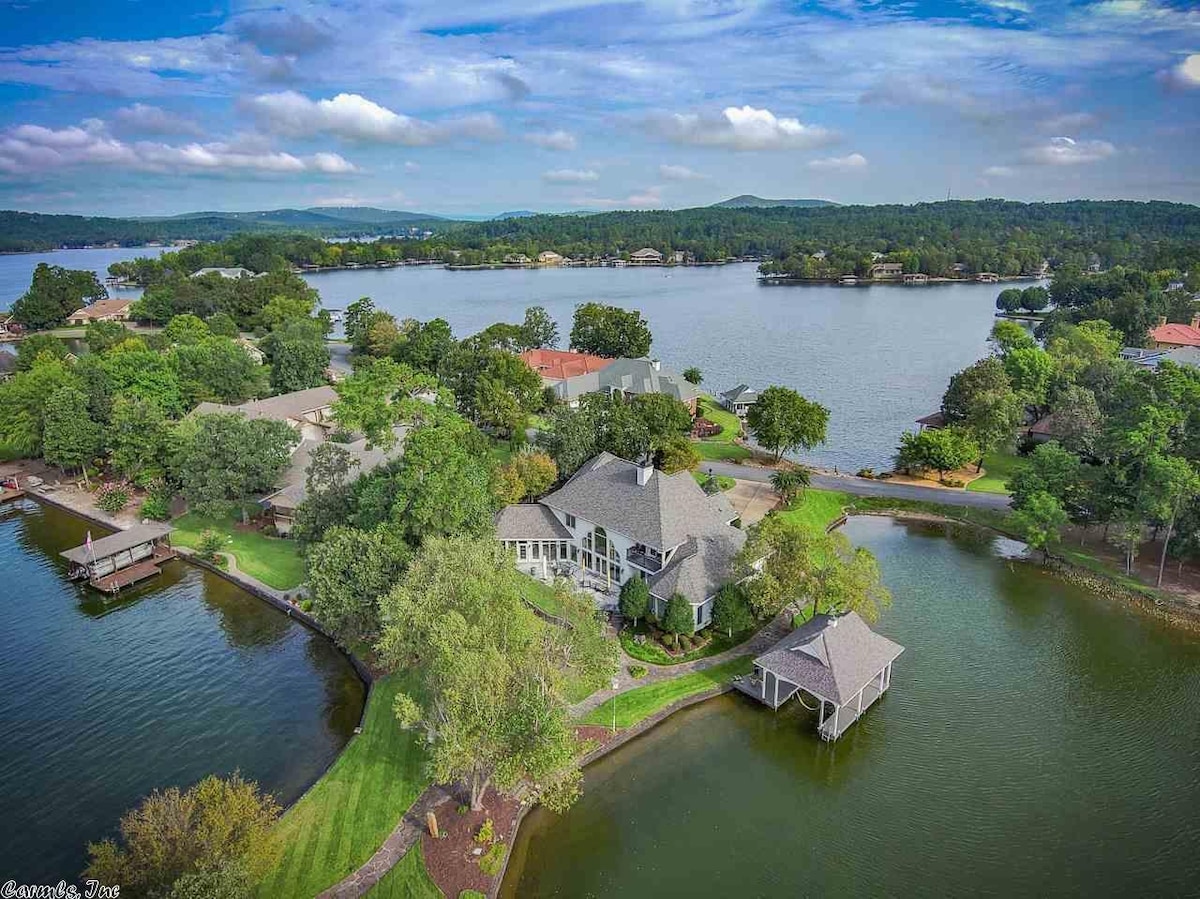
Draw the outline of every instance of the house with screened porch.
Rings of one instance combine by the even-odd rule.
[[[655,469],[650,461],[631,462],[603,452],[582,466],[563,486],[537,502],[505,506],[496,516],[497,538],[510,550],[519,569],[541,580],[564,576],[599,595],[602,606],[614,607],[621,585],[633,577],[647,581],[653,614],[662,616],[672,595],[679,592],[691,603],[697,630],[710,624],[712,617],[712,601],[720,587],[732,579],[732,562],[747,538],[735,524],[738,516],[724,495],[707,495],[687,470],[671,475]]]

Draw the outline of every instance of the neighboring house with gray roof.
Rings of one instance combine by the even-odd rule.
[[[314,451],[324,441],[303,439],[293,451],[289,465],[278,482],[276,490],[261,499],[259,503],[272,518],[278,534],[287,536],[294,526],[296,511],[307,496],[307,472]],[[383,464],[399,458],[402,454],[407,428],[399,426],[394,429],[397,439],[390,449],[369,445],[365,438],[346,444],[337,444],[348,452],[352,466],[349,478],[350,483]]]
[[[618,358],[597,373],[598,390],[629,399],[641,394],[660,393],[670,396],[684,403],[695,414],[699,390],[673,371],[663,368],[659,360],[647,358]]]
[[[255,278],[262,276],[243,267],[206,267],[198,270],[191,275],[192,278],[198,278],[213,274],[219,275],[223,278],[231,280],[237,280],[244,277]]]
[[[302,439],[322,441],[334,426],[330,409],[337,398],[337,392],[329,384],[317,387],[244,403],[236,406],[208,402],[200,403],[192,414],[237,413],[252,419],[262,418],[286,422],[299,431]]]
[[[720,395],[721,405],[729,411],[741,418],[745,418],[749,410],[757,401],[758,395],[756,390],[750,389],[746,384],[742,384]]]
[[[613,594],[628,580],[638,576],[649,584],[653,613],[662,616],[673,593],[682,593],[692,605],[697,630],[711,623],[712,600],[720,587],[732,578],[732,561],[746,540],[745,533],[732,524],[738,516],[724,496],[709,497],[687,471],[669,475],[655,469],[650,462],[634,463],[603,452],[582,466],[563,486],[536,503],[509,505],[496,516],[497,537],[513,552],[519,569],[544,580],[561,571],[583,574]]]

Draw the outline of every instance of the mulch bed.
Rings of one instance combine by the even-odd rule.
[[[619,731],[615,734],[610,726],[592,725],[579,725],[574,728],[576,737],[581,743],[590,744],[589,751],[604,745],[618,735]]]
[[[476,843],[474,838],[486,819],[492,818],[496,842],[503,842],[511,852],[514,825],[520,806],[519,801],[489,789],[484,798],[484,810],[459,813],[459,800],[453,798],[434,808],[441,835],[438,839],[432,838],[427,831],[421,836],[425,865],[430,876],[445,896],[454,899],[464,890],[474,890],[488,895],[495,879],[482,873],[478,865],[479,856],[473,853],[477,848],[486,851],[488,847]]]
[[[703,418],[698,418],[694,421],[691,433],[692,438],[704,439],[715,436],[721,433],[722,428],[710,420]]]

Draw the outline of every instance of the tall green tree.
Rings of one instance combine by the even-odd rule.
[[[659,623],[663,630],[674,637],[675,645],[678,646],[678,639],[680,635],[692,635],[695,630],[695,614],[692,606],[682,594],[676,592],[669,598]]]
[[[735,633],[746,631],[753,627],[756,621],[744,591],[737,584],[724,584],[713,599],[712,614],[713,626],[725,631],[729,639]]]
[[[49,396],[45,409],[43,440],[43,455],[46,461],[63,469],[83,469],[86,479],[86,466],[100,453],[102,438],[100,426],[91,420],[88,413],[88,396],[76,386],[62,386]]]
[[[593,302],[589,302],[576,307],[570,339],[571,347],[577,351],[607,357],[621,357],[637,358],[649,355],[652,340],[652,336],[648,325],[639,312]]]
[[[979,458],[980,450],[978,443],[964,428],[955,426],[937,429],[926,429],[918,433],[906,432],[902,434],[900,446],[895,459],[897,468],[903,471],[924,470],[934,470],[943,478],[948,471],[954,471]]]
[[[631,403],[632,409],[639,419],[644,423],[649,434],[651,448],[657,450],[662,448],[668,440],[686,435],[692,427],[692,415],[687,405],[669,395],[657,393],[648,393],[635,396]]]
[[[395,443],[394,426],[409,420],[421,418],[428,407],[415,397],[422,392],[436,390],[438,382],[430,376],[416,372],[412,368],[389,359],[378,359],[364,362],[357,367],[353,375],[334,384],[338,397],[331,410],[339,424],[348,431],[362,433],[374,445],[390,449]]]
[[[1050,547],[1061,539],[1061,529],[1068,523],[1068,515],[1057,498],[1042,490],[1031,494],[1024,498],[1021,504],[1016,506],[1012,516],[1013,524],[1029,546],[1042,552],[1044,561],[1049,559]]]
[[[747,415],[747,424],[757,443],[775,454],[776,461],[785,453],[803,449],[811,449],[825,441],[829,410],[816,402],[808,400],[792,389],[779,386],[770,386],[763,390]]]
[[[650,594],[648,584],[639,577],[632,577],[621,586],[619,598],[619,608],[623,618],[632,619],[636,628],[638,620],[645,617],[648,613],[650,606]]]
[[[952,377],[942,403],[942,411],[948,423],[963,427],[980,447],[979,467],[982,467],[983,456],[1004,446],[1012,441],[1024,415],[1024,403],[1013,387],[1002,360],[996,357],[987,357],[975,363]]]
[[[545,348],[552,348],[557,345],[559,337],[557,325],[543,306],[533,306],[526,309],[523,326],[523,340],[526,349]]]
[[[566,696],[569,670],[563,657],[582,659],[608,669],[590,674],[612,675],[612,656],[564,651],[563,645],[582,638],[594,639],[595,629],[546,627],[523,600],[525,582],[507,554],[491,536],[427,539],[398,585],[381,600],[383,632],[378,649],[390,665],[414,671],[420,687],[396,697],[396,713],[402,726],[421,728],[429,742],[429,771],[436,783],[466,783],[470,807],[479,810],[490,785],[505,793],[521,787],[527,798],[557,810],[567,808],[579,793],[580,774],[576,741],[571,727]],[[575,669],[574,677],[588,675]]]
[[[35,333],[27,336],[16,345],[17,370],[24,371],[31,369],[38,358],[45,356],[55,359],[65,359],[68,353],[67,345],[60,339],[51,334],[39,334]]]
[[[270,376],[271,388],[277,393],[288,393],[320,386],[326,382],[326,373],[330,360],[330,354],[324,343],[319,341],[294,339],[280,341],[275,348],[271,359]]]
[[[92,271],[70,270],[62,267],[39,263],[35,269],[29,290],[13,303],[11,311],[15,320],[31,331],[54,327],[63,323],[69,315],[84,306],[108,297],[107,291]]]
[[[244,523],[249,521],[247,509],[253,496],[273,488],[290,461],[291,452],[300,437],[286,422],[264,419],[249,419],[236,413],[219,413],[210,415],[199,415],[180,423],[177,430],[177,443],[172,464],[172,473],[190,507],[205,514],[220,515],[239,509]]]
[[[104,437],[111,467],[123,476],[141,484],[164,476],[171,450],[173,431],[170,423],[156,402],[138,397],[120,396],[114,402]]]
[[[379,627],[379,601],[400,579],[410,556],[410,551],[404,542],[384,527],[368,532],[342,526],[336,526],[326,531],[321,541],[308,547],[305,556],[308,588],[314,612],[320,621],[341,638],[350,640],[375,637]]]
[[[44,355],[36,360],[29,371],[19,372],[7,381],[0,384],[0,441],[26,456],[36,456],[41,453],[47,400],[60,388],[78,385],[78,381],[66,363],[61,360]]]

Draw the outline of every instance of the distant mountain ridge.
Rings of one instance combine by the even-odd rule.
[[[241,212],[199,211],[159,217],[141,217],[136,221],[178,221],[226,219],[232,221],[289,226],[302,226],[307,224],[326,225],[345,223],[360,225],[376,225],[392,223],[413,223],[429,221],[446,221],[441,216],[408,211],[390,210],[373,207],[333,206],[298,209],[289,208]]]
[[[800,199],[771,199],[763,198],[753,195],[740,195],[710,205],[720,208],[745,208],[794,207],[809,208],[841,205],[829,200],[804,198]]]

